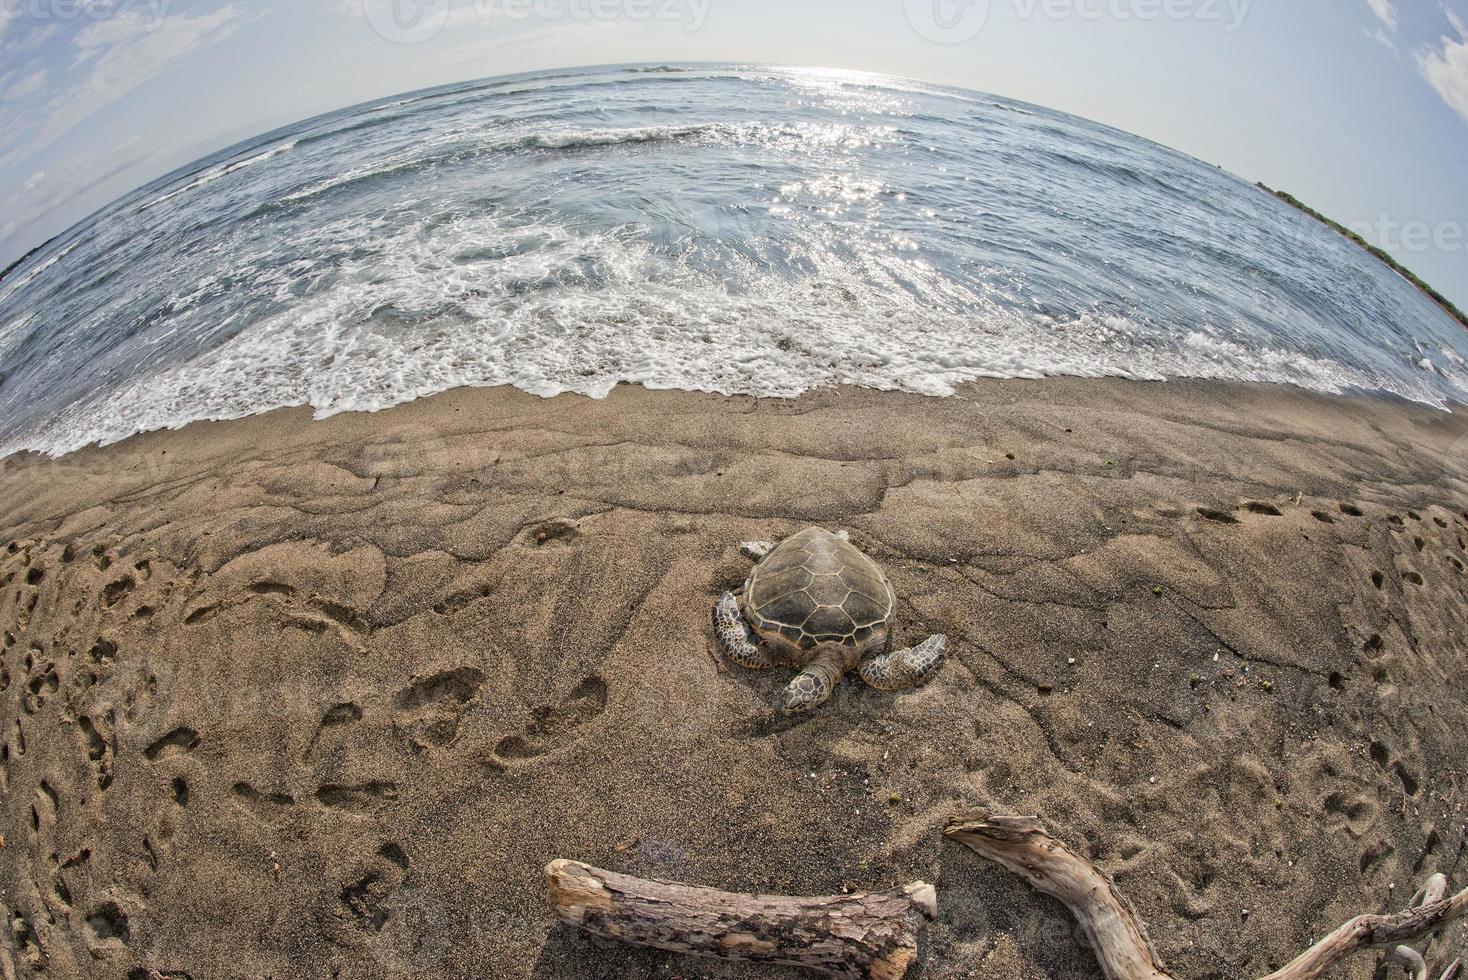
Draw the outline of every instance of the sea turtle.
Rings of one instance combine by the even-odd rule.
[[[920,686],[938,671],[947,640],[941,633],[910,649],[885,653],[896,598],[883,570],[851,543],[846,533],[811,527],[779,543],[753,541],[742,544],[742,551],[757,562],[740,593],[725,592],[712,609],[717,638],[731,660],[750,669],[766,669],[786,665],[803,669],[785,690],[781,704],[787,714],[807,712],[826,702],[845,673],[855,668],[868,685],[886,691]]]

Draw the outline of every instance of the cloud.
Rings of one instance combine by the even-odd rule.
[[[0,53],[10,57],[32,53],[63,32],[60,24],[53,22],[17,30],[10,38],[6,39],[4,27],[15,19],[0,14]]]
[[[74,40],[78,53],[74,68],[91,62],[89,73],[68,95],[66,101],[84,110],[84,116],[121,99],[177,62],[224,39],[239,25],[243,18],[232,4],[198,16],[176,16],[159,19],[143,14],[119,16],[97,22],[83,29]]]
[[[91,15],[72,31],[60,32],[54,24],[34,27],[23,21],[0,39],[0,132],[7,134],[0,152],[0,173],[8,199],[0,200],[0,241],[43,222],[49,213],[73,207],[74,202],[145,162],[157,150],[136,137],[110,150],[75,154],[64,165],[37,166],[50,146],[151,81],[174,70],[178,63],[218,43],[257,14],[242,14],[233,3],[187,14],[166,15],[166,2],[116,4],[115,0],[81,0]],[[10,28],[9,17],[0,16],[0,23]]]
[[[195,15],[161,16],[145,12],[118,14],[86,24],[70,38],[75,53],[69,66],[50,57],[60,76],[36,77],[43,65],[32,59],[23,77],[16,73],[13,82],[24,85],[25,99],[0,97],[0,126],[15,149],[0,158],[0,170],[20,156],[35,155],[88,118],[123,99],[149,81],[169,70],[178,62],[225,38],[247,19],[232,5]],[[17,43],[33,50],[36,44],[30,35],[4,44],[8,54]],[[45,30],[34,36],[42,44],[55,36],[53,31]]]
[[[1390,30],[1396,31],[1398,23],[1398,14],[1396,8],[1396,0],[1366,0],[1372,11]]]
[[[1444,36],[1434,44],[1430,44],[1417,54],[1418,67],[1425,79],[1446,103],[1468,121],[1468,25],[1452,10],[1444,5],[1443,10],[1457,38]]]
[[[33,70],[24,72],[18,68],[0,73],[0,98],[0,102],[20,101],[39,94],[44,90],[48,77],[46,69],[38,67]]]
[[[54,211],[67,207],[89,192],[105,187],[109,194],[118,188],[108,188],[108,183],[150,159],[147,143],[142,137],[132,137],[99,153],[97,158],[108,161],[106,166],[97,166],[95,158],[76,158],[63,162],[51,169],[39,170],[29,175],[7,199],[0,199],[0,213],[9,218],[0,227],[0,245],[10,244],[10,240],[17,232],[28,228],[34,231],[35,225]],[[22,248],[35,244],[34,239],[16,243]]]
[[[1386,32],[1384,28],[1379,25],[1370,29],[1363,27],[1362,32],[1365,36],[1381,44],[1399,58],[1401,53],[1394,38]]]

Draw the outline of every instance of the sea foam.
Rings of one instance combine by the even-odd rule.
[[[1376,390],[1442,407],[1468,398],[1468,335],[1419,292],[1355,245],[1246,182],[1145,140],[1040,108],[890,77],[743,66],[692,67],[676,72],[599,69],[500,79],[413,93],[306,121],[184,169],[85,221],[0,285],[0,451],[59,453],[145,431],[304,405],[319,415],[376,410],[458,386],[512,385],[537,394],[606,395],[617,383],[783,398],[840,383],[944,396],[973,379],[1065,375],[1151,379],[1202,377],[1290,384],[1323,391]]]

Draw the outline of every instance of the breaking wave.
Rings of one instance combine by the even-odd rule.
[[[1109,128],[1003,99],[877,76],[739,66],[646,66],[499,79],[415,93],[307,121],[184,169],[84,222],[0,284],[0,450],[59,454],[144,431],[307,404],[319,414],[379,409],[457,386],[511,385],[539,394],[604,395],[618,383],[783,397],[838,383],[943,395],[976,378],[1070,375],[1151,379],[1208,377],[1291,384],[1322,391],[1373,390],[1443,406],[1468,394],[1468,335],[1408,284],[1359,249],[1263,192],[1215,168]]]

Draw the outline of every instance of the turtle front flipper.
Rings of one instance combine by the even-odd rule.
[[[894,691],[920,686],[932,677],[941,665],[943,654],[947,644],[946,636],[939,634],[914,647],[877,656],[860,665],[859,672],[864,681],[870,686],[881,690]]]
[[[713,621],[716,635],[727,656],[736,663],[749,669],[768,669],[778,665],[762,647],[740,610],[737,599],[733,593],[725,592],[713,607]]]
[[[798,676],[785,689],[782,699],[782,708],[785,714],[790,715],[806,713],[818,707],[830,698],[846,669],[845,651],[837,645],[831,645],[821,649]]]

